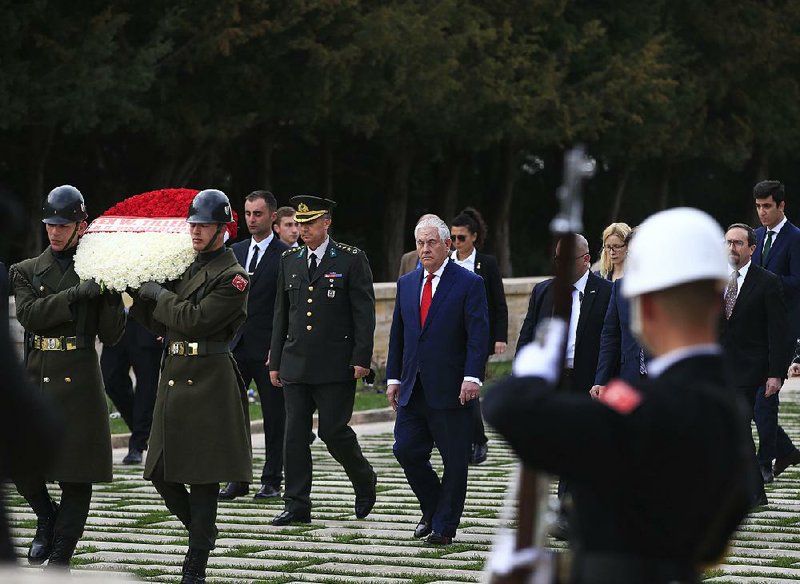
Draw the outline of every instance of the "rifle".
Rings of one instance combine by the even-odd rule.
[[[557,584],[566,581],[567,576],[563,558],[544,547],[548,524],[548,502],[550,490],[550,477],[521,464],[515,476],[518,485],[515,496],[518,500],[517,527],[515,534],[510,528],[500,528],[492,553],[487,563],[489,584]],[[582,147],[578,146],[565,153],[563,181],[557,192],[560,210],[549,226],[556,246],[560,241],[560,257],[564,259],[555,263],[555,278],[551,285],[553,297],[553,317],[569,322],[571,316],[574,275],[575,234],[583,231],[582,216],[583,209],[582,188],[583,181],[593,176],[595,168],[594,160],[588,157]],[[560,354],[566,354],[565,345]]]

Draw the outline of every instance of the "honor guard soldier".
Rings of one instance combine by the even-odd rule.
[[[84,528],[89,510],[93,483],[112,482],[112,457],[107,406],[95,343],[96,336],[104,343],[112,345],[119,340],[124,330],[125,318],[121,296],[113,293],[101,293],[101,287],[93,280],[80,281],[74,269],[74,258],[79,240],[87,228],[87,214],[83,196],[74,186],[65,185],[52,189],[43,205],[43,219],[50,245],[40,256],[13,265],[9,273],[16,302],[17,319],[25,330],[26,368],[42,392],[50,398],[64,426],[63,438],[58,444],[55,464],[45,476],[15,476],[16,487],[37,515],[36,533],[28,553],[30,564],[40,564],[49,559],[48,566],[68,569],[70,560]],[[50,498],[45,481],[58,481],[62,492],[60,505]]]
[[[649,378],[633,385],[613,379],[595,401],[582,396],[552,392],[563,360],[567,323],[552,318],[541,323],[533,342],[517,353],[512,376],[498,383],[487,395],[484,412],[488,421],[501,433],[526,464],[571,479],[574,500],[570,540],[574,552],[570,581],[574,584],[682,584],[699,582],[704,569],[719,561],[734,530],[748,512],[757,474],[748,422],[738,398],[725,379],[723,360],[716,333],[728,271],[723,232],[713,219],[697,209],[678,208],[656,214],[643,222],[631,244],[621,293],[631,300],[631,329],[654,358],[648,366]],[[675,241],[693,242],[690,262]]]
[[[311,196],[296,196],[291,199],[304,245],[284,251],[279,268],[269,368],[273,385],[283,387],[286,408],[284,512],[273,519],[273,525],[311,522],[312,459],[308,440],[314,411],[319,411],[318,433],[332,455],[344,468],[355,490],[355,515],[362,519],[369,514],[376,500],[376,474],[363,455],[355,434],[348,424],[353,410],[356,380],[369,374],[372,354],[375,323],[375,303],[372,274],[364,251],[333,241],[328,234],[334,201]]]
[[[205,571],[209,553],[215,547],[217,498],[220,482],[237,481],[250,482],[252,477],[248,404],[245,388],[229,348],[235,333],[246,317],[249,279],[233,253],[225,247],[223,237],[226,224],[232,223],[232,210],[227,196],[219,190],[210,189],[199,192],[192,201],[187,218],[193,248],[197,253],[196,259],[177,282],[163,286],[154,282],[145,282],[133,295],[136,299],[129,313],[154,333],[165,338],[165,357],[159,382],[144,477],[152,481],[168,508],[188,528],[189,548],[184,562],[182,584],[205,583]]]

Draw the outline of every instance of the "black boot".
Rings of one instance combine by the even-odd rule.
[[[189,548],[184,564],[183,573],[181,584],[205,584],[206,580],[205,572],[207,564],[209,552],[208,550],[204,550]]]
[[[54,541],[48,564],[48,568],[61,569],[69,569],[70,561],[76,547],[78,540],[57,535],[54,539]]]
[[[31,565],[41,565],[50,555],[53,546],[54,530],[59,507],[55,502],[51,501],[51,511],[47,516],[41,517],[37,517],[37,528],[28,553],[28,560]]]

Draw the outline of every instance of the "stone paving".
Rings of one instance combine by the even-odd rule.
[[[483,564],[491,544],[515,459],[497,438],[491,440],[488,462],[470,470],[467,504],[458,535],[452,547],[432,548],[411,537],[419,515],[419,508],[391,451],[391,422],[357,426],[362,446],[379,475],[376,509],[364,520],[356,520],[352,507],[354,495],[345,474],[318,440],[314,445],[313,523],[281,528],[270,526],[270,520],[282,510],[282,501],[256,502],[248,497],[220,504],[218,519],[220,538],[209,562],[208,583],[236,583],[251,582],[325,584],[337,583],[438,584],[481,581]],[[97,576],[99,572],[126,573],[139,580],[155,582],[178,582],[187,542],[182,526],[168,514],[152,485],[141,478],[141,467],[127,467],[119,464],[126,451],[115,449],[114,483],[96,486],[87,528],[76,552],[73,573]],[[771,505],[753,514],[738,533],[723,565],[708,572],[708,583],[782,583],[800,580],[800,468],[793,467],[767,488]],[[35,518],[19,497],[11,496],[9,512],[20,556],[24,554],[35,525]],[[782,418],[783,426],[796,443],[800,444],[800,392],[785,391]],[[256,469],[263,463],[263,436],[254,436]]]

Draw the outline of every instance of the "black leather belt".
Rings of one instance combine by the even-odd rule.
[[[167,348],[168,354],[175,356],[200,356],[214,354],[229,353],[229,344],[226,342],[203,341],[174,341],[168,343]]]
[[[29,336],[29,348],[42,351],[67,351],[83,349],[93,346],[92,340],[87,336],[70,336],[46,337],[39,335],[33,334]]]
[[[688,563],[677,560],[668,560],[621,554],[582,553],[575,556],[572,561],[571,567],[573,584],[699,584],[700,576],[697,569]]]

